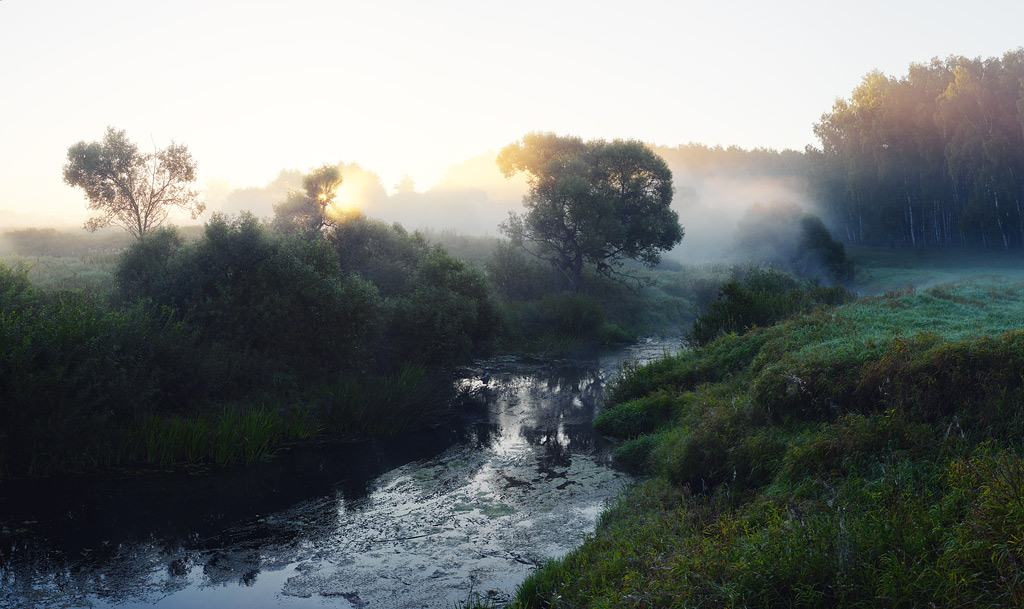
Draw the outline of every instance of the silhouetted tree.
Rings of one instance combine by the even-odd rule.
[[[338,166],[325,164],[311,171],[303,177],[303,192],[291,192],[285,201],[275,206],[274,226],[278,231],[286,233],[295,232],[314,233],[333,225],[335,220],[331,208],[335,203],[338,189],[344,181]]]
[[[641,142],[617,140],[609,143],[603,140],[584,141],[576,137],[562,137],[548,133],[533,133],[502,149],[496,161],[506,178],[521,172],[526,173],[530,189],[524,200],[525,213],[511,213],[499,229],[512,240],[533,255],[548,261],[565,275],[573,291],[578,291],[584,266],[591,263],[600,274],[612,277],[631,277],[623,269],[624,261],[633,259],[651,267],[660,261],[661,253],[679,243],[684,235],[676,213],[670,209],[673,192],[671,172],[661,158]]]
[[[196,163],[185,146],[172,142],[168,147],[141,154],[136,144],[128,140],[124,131],[108,127],[102,142],[78,142],[69,148],[63,174],[65,183],[73,187],[81,187],[85,192],[89,209],[100,213],[86,222],[85,227],[91,231],[113,224],[127,229],[131,234],[140,239],[166,221],[170,208],[176,207],[190,212],[194,220],[205,210],[205,204],[198,200],[198,193],[189,187],[195,181]]]

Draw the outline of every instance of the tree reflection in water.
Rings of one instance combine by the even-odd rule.
[[[0,487],[0,523],[9,531],[0,538],[0,607],[127,606],[293,606],[321,606],[326,598],[359,606],[450,605],[465,599],[469,588],[506,599],[534,562],[570,550],[592,527],[602,504],[629,480],[624,474],[610,470],[609,447],[593,433],[592,420],[600,408],[604,385],[624,356],[638,357],[635,351],[582,361],[494,360],[466,370],[467,398],[458,405],[460,416],[444,426],[388,440],[324,443],[283,451],[273,462],[194,474],[154,474],[129,478],[97,477],[6,483]],[[478,379],[490,371],[486,385]]]

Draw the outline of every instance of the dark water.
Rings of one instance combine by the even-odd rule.
[[[538,562],[568,552],[593,530],[600,511],[630,480],[610,466],[610,447],[593,433],[592,420],[600,409],[604,386],[624,360],[648,360],[679,347],[670,341],[647,341],[631,348],[588,358],[558,361],[495,359],[465,370],[459,385],[472,398],[458,403],[459,414],[445,426],[386,440],[324,443],[281,451],[272,462],[193,474],[176,473],[4,483],[0,488],[0,607],[447,607],[476,594],[506,601]]]

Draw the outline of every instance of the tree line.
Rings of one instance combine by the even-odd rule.
[[[912,64],[906,76],[894,78],[872,70],[847,99],[839,99],[814,127],[821,148],[807,147],[809,187],[834,231],[848,243],[905,247],[979,247],[1009,250],[1024,246],[1024,47],[995,58],[973,59],[957,56]]]

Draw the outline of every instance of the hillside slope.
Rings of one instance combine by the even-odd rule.
[[[623,440],[615,455],[647,476],[604,515],[595,535],[569,557],[547,564],[522,586],[517,604],[528,607],[972,607],[1017,606],[1024,601],[1024,402],[1024,284],[981,280],[858,300],[855,304],[817,312],[741,336],[728,335],[700,349],[626,371],[598,421],[599,430]]]

